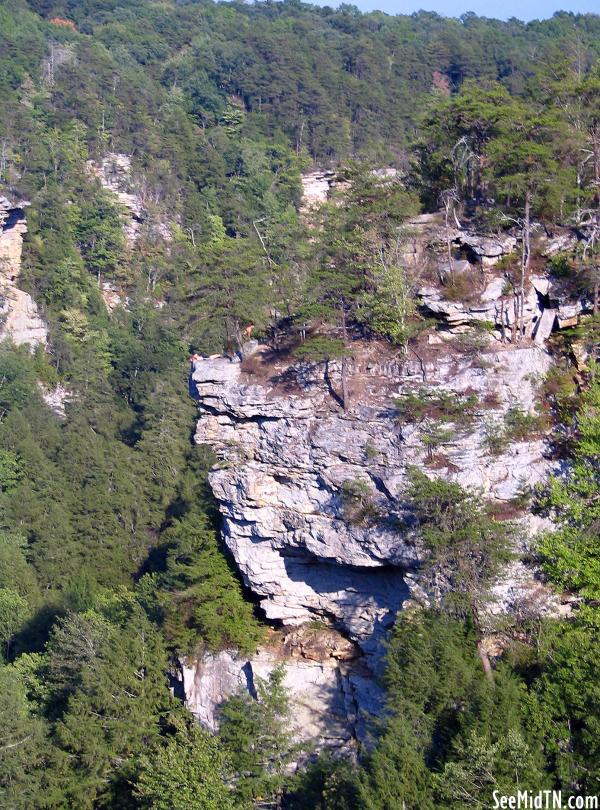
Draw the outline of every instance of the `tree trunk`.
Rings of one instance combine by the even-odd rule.
[[[485,676],[488,681],[492,686],[495,685],[493,670],[489,656],[484,646],[484,641],[482,628],[479,616],[478,604],[475,600],[470,601],[470,606],[477,639],[477,649],[483,668]]]
[[[347,378],[347,358],[344,356],[341,361],[341,376],[342,398],[342,402],[344,411],[346,411],[348,406]]]
[[[446,243],[449,266],[449,270],[451,282],[454,286],[455,277],[454,276],[454,266],[451,246],[449,222],[450,206],[450,200],[446,200],[445,207],[445,225]]]
[[[477,642],[477,648],[480,659],[481,660],[485,676],[488,681],[491,685],[495,685],[493,670],[489,656],[483,645],[483,639],[479,639]]]
[[[342,334],[344,345],[344,353],[341,359],[341,376],[342,398],[342,403],[344,411],[346,411],[348,406],[347,381],[347,358],[345,354],[345,347],[348,337],[347,333],[346,314],[343,300],[340,300],[341,321],[342,327]]]
[[[523,242],[521,276],[519,290],[520,303],[519,310],[519,329],[522,339],[524,336],[524,300],[525,278],[529,266],[530,258],[530,232],[531,228],[530,219],[531,193],[528,189],[525,194],[524,217],[522,238]]]
[[[500,298],[500,312],[501,334],[501,343],[504,344],[506,343],[506,335],[505,312],[505,302],[504,298]]]

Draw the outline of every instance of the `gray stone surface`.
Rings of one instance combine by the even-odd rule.
[[[533,274],[526,281],[523,308],[525,337],[518,335],[514,298],[494,264],[518,244],[514,236],[484,237],[458,230],[453,237],[455,246],[468,248],[477,258],[474,289],[465,301],[447,300],[443,287],[430,282],[418,291],[423,310],[437,319],[439,328],[429,334],[425,350],[392,353],[358,345],[347,365],[350,402],[345,411],[331,394],[341,390],[340,363],[329,363],[326,381],[323,365],[262,363],[262,347],[257,347],[250,374],[238,359],[200,358],[195,361],[190,383],[201,412],[195,441],[211,445],[218,459],[209,479],[223,515],[223,536],[247,585],[257,594],[267,619],[300,629],[314,617],[338,629],[361,648],[360,666],[332,666],[317,657],[311,662],[293,660],[287,682],[308,708],[302,722],[317,738],[343,748],[350,737],[366,738],[369,714],[381,710],[381,694],[374,686],[373,673],[381,667],[383,643],[397,611],[413,599],[426,600],[419,571],[425,554],[412,536],[405,498],[407,469],[411,466],[476,489],[489,498],[504,503],[543,480],[553,468],[544,436],[534,435],[522,441],[512,441],[505,452],[491,456],[485,437],[490,428],[502,429],[504,416],[515,405],[533,414],[538,388],[552,361],[545,344],[553,329],[575,322],[590,309],[590,301],[574,299],[549,277]],[[428,424],[402,424],[396,417],[395,401],[400,394],[425,388],[459,396],[476,395],[478,402],[472,423],[455,427],[453,436],[439,449],[433,466],[422,438]],[[186,677],[190,703],[210,726],[226,680],[228,690],[245,683],[249,671],[263,674],[276,664],[272,651],[263,650],[247,662],[204,660],[200,669],[191,667]],[[517,558],[494,586],[492,612],[528,610],[560,611],[531,568]],[[443,228],[438,215],[424,215],[412,220],[413,235],[404,258],[418,269],[434,246],[434,272],[444,260]],[[387,520],[354,520],[343,486],[360,480],[368,503]],[[478,351],[460,349],[457,336],[473,334],[476,321],[487,321],[494,327]],[[540,519],[528,514],[522,518],[525,539],[540,528]]]
[[[19,288],[19,279],[21,268],[23,237],[27,230],[25,208],[30,203],[21,201],[12,201],[1,195],[0,200],[0,339],[9,339],[18,345],[28,344],[33,351],[36,346],[47,344],[47,326],[38,311],[37,305],[31,296]]]
[[[357,401],[345,412],[334,404],[318,373],[299,394],[291,394],[266,379],[259,383],[243,372],[241,363],[220,358],[196,360],[193,376],[201,413],[195,441],[211,445],[219,460],[209,479],[224,519],[224,537],[248,586],[259,596],[267,618],[298,625],[316,616],[334,623],[362,645],[366,652],[376,653],[383,632],[410,594],[403,574],[418,567],[422,554],[408,530],[399,528],[406,513],[404,491],[407,467],[414,464],[427,471],[423,431],[426,425],[400,425],[394,417],[394,399],[402,390],[423,388],[422,370],[411,363],[352,366],[351,384],[372,379],[369,402]],[[482,490],[489,497],[509,501],[526,485],[536,484],[548,472],[544,441],[538,438],[512,444],[509,452],[497,457],[488,455],[483,434],[490,420],[500,423],[508,408],[516,404],[531,413],[537,387],[551,360],[542,347],[529,345],[486,350],[475,365],[470,357],[446,353],[428,360],[426,386],[461,395],[476,393],[481,404],[472,425],[459,431],[440,451],[443,467],[430,472]],[[343,482],[362,481],[371,503],[387,520],[373,521],[348,520]]]
[[[290,728],[293,739],[306,745],[306,754],[325,749],[353,753],[357,738],[365,742],[372,717],[382,709],[382,694],[350,643],[330,630],[312,630],[306,627],[303,631],[288,633],[266,645],[248,658],[231,651],[225,651],[215,654],[206,653],[193,661],[181,661],[181,678],[187,706],[204,726],[213,731],[218,729],[220,708],[225,700],[235,693],[248,692],[252,697],[256,697],[256,678],[266,680],[275,668],[283,664],[285,674],[283,685],[287,689],[291,707]]]

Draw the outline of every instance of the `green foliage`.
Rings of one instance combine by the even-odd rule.
[[[18,456],[14,452],[8,451],[0,450],[0,491],[3,492],[9,491],[15,488],[22,478],[22,472]]]
[[[360,299],[357,320],[367,325],[372,332],[387,339],[392,343],[404,347],[416,330],[410,319],[416,314],[416,309],[414,293],[405,270],[399,263],[387,264],[383,261],[380,267],[375,268],[372,282],[374,289],[364,293]]]
[[[598,744],[598,722],[600,706],[600,693],[594,671],[598,640],[598,615],[596,609],[585,613],[575,622],[560,623],[548,647],[541,676],[533,685],[529,699],[531,722],[531,734],[541,742],[557,782],[567,794],[576,789],[583,793],[595,791],[600,772],[600,748]]]
[[[472,807],[474,802],[482,806],[493,801],[495,791],[500,795],[512,795],[516,788],[535,791],[540,789],[540,773],[534,758],[521,733],[514,729],[509,729],[506,736],[492,743],[485,737],[472,732],[465,739],[458,742],[453,753],[456,758],[446,763],[443,772],[436,779],[436,792],[444,807],[456,809]]]
[[[74,233],[77,244],[82,254],[86,268],[98,278],[114,275],[118,268],[120,257],[124,249],[124,243],[121,218],[115,205],[109,197],[108,192],[98,192],[83,199],[79,208],[75,215],[71,214],[74,220]]]
[[[439,448],[452,443],[456,438],[456,432],[440,423],[429,420],[424,426],[420,435],[420,439],[427,452],[427,459],[432,462],[435,451]]]
[[[446,423],[450,422],[461,428],[471,425],[479,404],[476,394],[458,395],[452,392],[438,391],[427,388],[421,388],[416,391],[409,391],[396,399],[395,403],[398,421],[402,423],[421,423],[425,420],[431,420]]]
[[[290,324],[305,324],[309,337],[294,354],[312,362],[346,361],[353,336],[376,335],[405,350],[421,324],[414,301],[420,275],[406,259],[412,250],[406,221],[422,204],[430,211],[450,191],[458,218],[518,227],[527,242],[531,216],[547,225],[592,222],[598,183],[597,17],[558,14],[549,22],[492,21],[466,14],[459,22],[429,14],[389,17],[291,2],[241,4],[7,0],[0,9],[0,180],[2,196],[29,201],[21,280],[49,323],[48,351],[0,345],[0,635],[10,662],[0,669],[0,715],[5,738],[0,750],[0,805],[8,807],[227,807],[232,803],[222,751],[214,740],[179,717],[166,683],[167,652],[234,647],[251,654],[262,633],[217,542],[214,504],[206,495],[206,469],[188,443],[194,419],[183,362],[188,350],[241,352],[246,326],[281,348]],[[459,806],[465,789],[482,805],[494,783],[508,791],[513,775],[544,785],[535,772],[535,741],[525,735],[516,706],[527,687],[530,719],[543,743],[544,769],[551,782],[595,790],[598,771],[594,620],[558,626],[547,657],[538,652],[518,690],[499,664],[494,693],[483,678],[476,650],[480,632],[447,617],[399,623],[388,654],[389,720],[361,772],[321,759],[289,800],[314,808]],[[459,612],[474,620],[513,531],[492,518],[485,504],[451,484],[414,478],[410,494],[418,537],[430,559],[430,571],[457,593]],[[589,600],[597,599],[597,383],[576,418],[579,435],[572,466],[550,485],[545,501],[560,530],[541,544],[544,563],[552,580]],[[285,694],[278,674],[269,685],[257,681],[258,700],[237,696],[225,710],[224,737],[237,773],[235,789],[242,802],[279,800],[290,752]],[[417,394],[401,398],[402,420],[419,422],[431,452],[470,425],[477,401]],[[92,167],[114,153],[132,154],[131,187],[142,207],[134,242],[126,244],[122,226],[129,215],[96,181]],[[335,167],[338,190],[320,212],[300,215],[300,172],[311,164]],[[553,261],[553,272],[586,296],[597,294],[596,248],[587,244],[585,252]],[[59,382],[70,391],[65,420],[54,418],[41,399],[40,381],[49,389]],[[540,427],[525,415],[512,411],[500,439],[526,438]],[[362,487],[343,495],[360,520],[377,518]],[[553,381],[562,421],[571,421],[575,391]],[[486,335],[475,334],[455,343],[477,363]],[[572,336],[594,351],[598,327],[593,319]],[[525,255],[510,267],[512,295],[518,295]],[[103,298],[108,280],[123,304],[108,311]],[[450,291],[457,296],[469,295],[469,280]],[[72,21],[75,28],[50,22],[55,15]]]
[[[100,653],[102,642],[113,632],[109,622],[102,616],[91,610],[80,614],[76,613],[70,614],[57,622],[52,628],[45,652],[46,681],[54,708],[64,709],[69,696],[75,693],[81,686],[85,669],[96,666]]]
[[[327,755],[321,755],[315,761],[310,763],[305,770],[299,771],[295,782],[290,789],[285,801],[285,806],[291,810],[352,810],[359,805],[358,786],[355,772],[352,767],[347,761],[333,758]]]
[[[563,253],[558,253],[550,258],[547,265],[550,273],[556,278],[567,278],[573,274],[573,265],[572,261],[568,255]]]
[[[401,224],[416,208],[416,202],[397,178],[380,177],[366,166],[353,166],[348,173],[349,188],[344,192],[343,205],[334,200],[321,209],[321,224],[314,260],[307,278],[306,303],[299,309],[304,316],[322,318],[331,323],[336,323],[345,331],[349,318],[364,324],[370,329],[403,344],[409,337],[409,319],[415,309],[408,275],[401,265]]]
[[[219,737],[235,772],[235,796],[242,807],[253,807],[257,799],[272,800],[286,782],[286,766],[292,761],[297,748],[291,743],[289,727],[291,715],[287,691],[284,685],[285,669],[281,666],[274,669],[266,680],[258,677],[254,679],[255,697],[244,690],[225,701],[220,710],[220,726]]]
[[[525,741],[525,717],[519,685],[506,671],[498,671],[495,689],[485,678],[478,658],[475,633],[469,624],[432,611],[413,610],[400,615],[389,644],[385,679],[388,711],[378,743],[368,756],[359,775],[361,805],[372,810],[392,810],[404,804],[407,808],[463,807],[462,800],[485,806],[494,785],[500,785],[508,794],[524,784],[537,789],[543,784],[538,748]]]
[[[151,753],[142,755],[138,763],[138,772],[135,778],[134,794],[138,800],[137,806],[154,810],[224,810],[234,807],[230,789],[222,779],[226,773],[226,761],[217,740],[194,723],[186,724],[177,718],[174,722],[174,731],[161,746]]]
[[[31,401],[40,398],[36,388],[35,370],[30,356],[25,347],[16,348],[11,346],[5,341],[0,346],[0,410],[4,415],[13,408],[23,408]]]
[[[11,588],[28,601],[32,606],[37,605],[40,599],[40,592],[35,574],[28,562],[26,556],[26,541],[22,535],[3,532],[0,535],[0,588]]]
[[[362,479],[347,479],[342,483],[341,492],[340,491],[343,507],[343,511],[344,519],[350,523],[360,525],[368,525],[377,521],[381,516],[380,510],[375,502],[371,488],[368,482]]]
[[[470,613],[477,623],[481,607],[488,597],[489,586],[501,568],[511,557],[511,547],[516,537],[516,527],[494,519],[486,503],[478,494],[467,491],[458,484],[439,479],[431,479],[413,467],[409,475],[408,502],[413,513],[417,533],[428,552],[427,564],[433,582],[447,581],[442,589],[444,602],[459,614]]]
[[[8,657],[11,641],[16,633],[22,626],[29,613],[29,607],[25,598],[15,591],[9,588],[0,588],[0,643],[3,648],[4,655]]]
[[[522,441],[527,440],[542,432],[546,426],[544,417],[538,414],[525,413],[519,405],[512,405],[507,411],[504,417],[504,427],[505,437],[508,442],[513,441]]]
[[[166,569],[160,580],[165,593],[163,603],[165,630],[168,638],[175,648],[186,653],[195,653],[204,646],[213,651],[226,648],[235,648],[248,654],[252,653],[263,634],[253,616],[251,605],[244,601],[240,585],[219,548],[215,532],[204,515],[193,512],[175,523],[162,536],[167,546]]]
[[[546,490],[540,493],[540,506],[548,511],[558,525],[558,530],[545,536],[539,547],[545,569],[553,581],[562,587],[577,591],[589,599],[597,599],[600,592],[600,560],[597,543],[597,522],[600,515],[597,494],[600,483],[598,468],[598,460],[600,456],[600,384],[597,367],[593,365],[588,389],[583,396],[576,420],[578,435],[571,462],[563,475],[552,477]]]
[[[507,433],[504,425],[498,421],[488,420],[484,425],[484,431],[483,444],[488,453],[493,456],[497,456],[503,453],[506,449],[508,445]]]
[[[3,732],[0,750],[0,801],[3,807],[24,810],[33,807],[51,807],[52,791],[48,790],[48,776],[44,774],[45,769],[55,767],[47,737],[48,732],[44,721],[36,717],[27,699],[24,688],[12,666],[0,665],[0,721]]]
[[[345,356],[347,352],[343,341],[339,339],[323,335],[316,335],[310,337],[304,342],[294,349],[294,356],[301,360],[306,360],[310,362],[327,362],[331,360],[338,359]]]
[[[159,741],[161,720],[175,705],[166,687],[167,658],[160,638],[140,610],[134,608],[127,617],[127,625],[111,632],[100,641],[94,661],[83,665],[80,676],[80,686],[69,698],[66,710],[56,728],[57,742],[69,755],[69,770],[66,775],[65,795],[85,807],[92,807],[103,795],[105,802],[131,767],[128,758]]]

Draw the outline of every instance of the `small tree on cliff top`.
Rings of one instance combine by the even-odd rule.
[[[347,359],[350,353],[346,348],[344,340],[322,335],[317,335],[310,338],[294,350],[294,354],[298,359],[312,362],[325,364],[325,379],[331,394],[345,410],[349,405],[347,386]],[[342,389],[341,398],[334,390],[329,375],[329,362],[341,359],[341,385]]]

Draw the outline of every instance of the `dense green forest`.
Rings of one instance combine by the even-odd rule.
[[[195,412],[187,382],[189,352],[239,351],[248,322],[263,340],[315,359],[345,356],[349,336],[379,336],[403,349],[426,324],[415,303],[415,280],[400,262],[396,233],[409,215],[445,207],[485,229],[517,228],[526,247],[505,270],[515,297],[533,255],[528,247],[532,221],[588,228],[581,252],[554,258],[554,271],[597,298],[600,164],[600,16],[561,13],[542,23],[499,22],[468,15],[454,21],[426,12],[402,17],[286,2],[232,3],[119,0],[7,0],[0,7],[0,194],[29,202],[22,279],[50,325],[47,352],[0,344],[0,719],[0,808],[236,808],[276,806],[326,810],[490,807],[492,789],[510,793],[520,784],[596,795],[600,788],[599,588],[600,378],[593,365],[577,386],[566,369],[551,403],[571,470],[538,494],[538,509],[554,517],[557,528],[536,550],[550,580],[578,597],[578,609],[569,621],[516,619],[511,644],[489,681],[482,673],[474,612],[449,604],[399,617],[387,653],[387,709],[373,747],[355,763],[320,758],[292,777],[285,766],[295,755],[286,733],[286,697],[279,672],[260,686],[260,700],[231,698],[217,737],[199,728],[169,689],[168,674],[176,656],[227,647],[250,653],[266,632],[219,541],[218,518],[205,478],[212,458],[192,441]],[[506,530],[489,531],[486,509],[457,487],[414,481],[412,499],[435,562],[450,537],[460,573],[460,543],[475,544],[482,571],[491,576],[503,557]],[[111,152],[128,154],[145,213],[133,245],[124,238],[122,211],[89,170]],[[343,205],[325,204],[312,231],[299,211],[302,170],[329,167],[352,184]],[[41,397],[40,383],[69,389],[66,419],[55,417]],[[101,280],[118,289],[128,305],[108,312],[100,295]],[[295,327],[313,318],[327,327],[300,347]],[[579,339],[598,342],[593,318]],[[399,171],[383,178],[371,171],[384,165]]]

